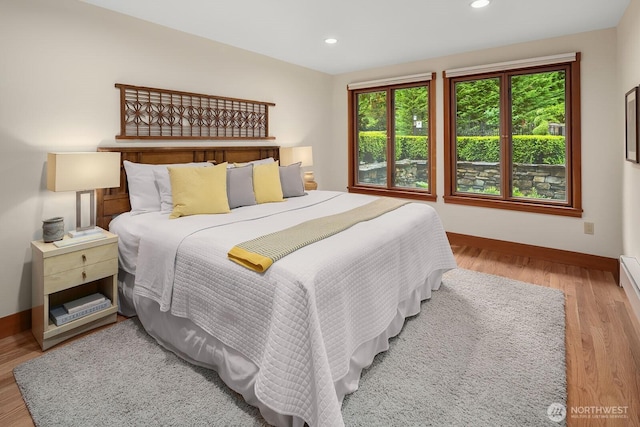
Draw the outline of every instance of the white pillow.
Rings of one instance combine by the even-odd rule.
[[[172,191],[168,170],[166,167],[163,169],[154,169],[153,172],[157,187],[159,192],[160,198],[160,212],[172,212],[173,208],[173,204]]]
[[[170,165],[164,164],[157,165],[149,164],[136,163],[125,160],[123,163],[127,176],[128,190],[132,214],[161,211],[161,201],[160,194],[154,173],[154,170],[163,171],[167,172],[167,166],[210,166],[209,162],[174,164]]]
[[[256,160],[248,162],[238,163],[233,163],[233,167],[240,167],[245,166],[251,164],[255,166],[265,164],[272,163],[275,161],[272,157],[268,157],[268,158]]]
[[[272,163],[275,161],[272,156],[268,158],[263,159],[247,162],[249,163],[255,165],[253,166],[264,164]]]

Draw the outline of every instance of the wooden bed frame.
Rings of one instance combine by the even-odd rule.
[[[98,147],[97,151],[106,152],[121,152],[120,167],[120,186],[116,188],[97,190],[97,214],[96,225],[108,231],[111,219],[116,215],[130,211],[130,207],[126,176],[122,161],[126,160],[137,163],[154,164],[161,164],[199,162],[210,161],[215,163],[232,162],[244,162],[271,157],[279,161],[279,146],[248,146],[226,147],[212,146],[190,147],[173,146],[169,147],[124,147],[110,146],[108,147]]]

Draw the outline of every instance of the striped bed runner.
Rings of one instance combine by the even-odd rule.
[[[235,246],[228,252],[228,257],[233,261],[245,267],[260,273],[264,272],[277,260],[305,246],[316,242],[345,230],[358,223],[370,220],[403,206],[410,202],[387,198],[380,198],[367,204],[341,213],[310,220],[289,228],[246,241]]]

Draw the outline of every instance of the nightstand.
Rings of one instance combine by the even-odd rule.
[[[45,350],[67,339],[94,328],[117,321],[117,294],[118,252],[117,244],[118,236],[103,230],[105,237],[98,239],[59,248],[52,243],[45,243],[41,240],[31,242],[32,252],[32,332],[42,349]],[[48,317],[51,308],[97,292],[100,292],[112,302],[110,307],[58,326]]]

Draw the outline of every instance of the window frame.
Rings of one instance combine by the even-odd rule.
[[[515,67],[506,66],[502,69],[492,69],[487,72],[470,73],[457,76],[447,76],[447,71],[443,72],[444,104],[444,195],[443,200],[447,203],[557,215],[576,217],[582,217],[581,164],[581,124],[580,101],[580,52],[571,60],[549,64]],[[566,163],[566,201],[543,200],[514,197],[510,195],[513,181],[511,155],[512,140],[510,118],[512,113],[504,110],[512,104],[506,101],[507,95],[503,84],[510,76],[555,70],[566,67],[566,114],[569,119],[566,124],[565,142],[567,146]],[[501,148],[501,182],[502,196],[457,192],[457,145],[455,128],[456,122],[455,83],[493,77],[501,77],[500,99],[501,115],[500,144]]]
[[[436,201],[436,154],[435,143],[436,133],[435,129],[436,107],[435,84],[436,73],[431,73],[431,78],[402,83],[367,86],[356,84],[348,88],[348,162],[349,166],[348,191],[352,193],[357,193],[381,196],[397,197],[427,201]],[[395,118],[393,98],[390,94],[392,90],[414,87],[426,86],[428,90],[428,124],[429,128],[427,133],[428,179],[428,190],[392,186],[395,162],[394,143],[393,137],[395,133]],[[358,182],[359,165],[358,160],[357,98],[358,94],[379,91],[387,91],[387,183],[386,187],[365,184]]]

